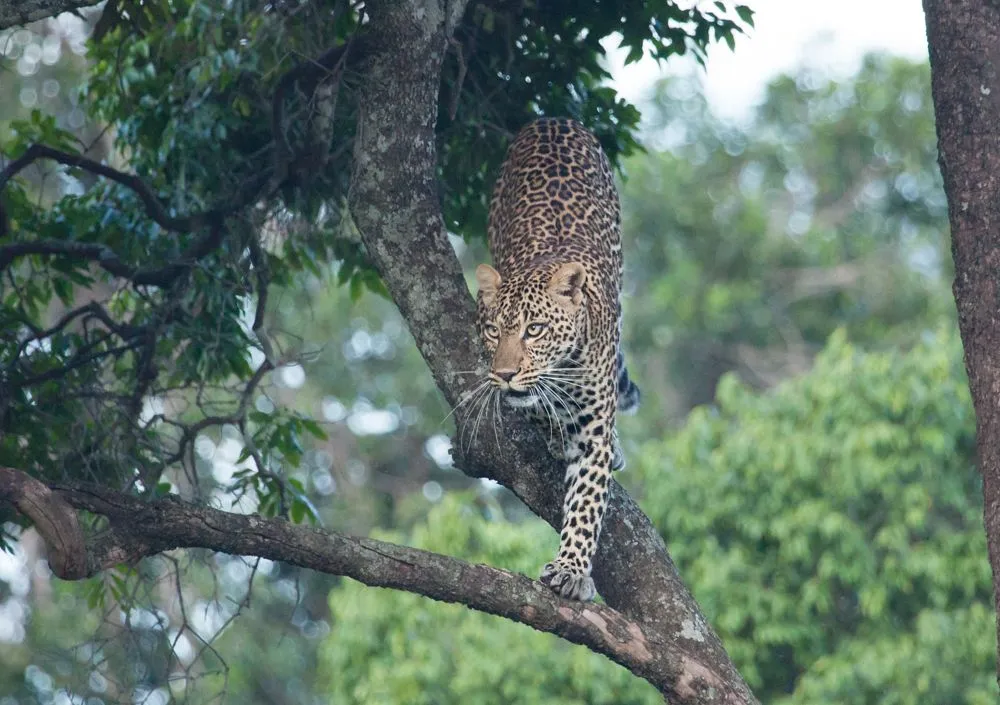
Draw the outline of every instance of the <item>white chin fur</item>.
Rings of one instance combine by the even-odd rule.
[[[507,404],[515,408],[526,408],[533,407],[537,402],[537,397],[533,394],[526,396],[515,396],[508,394],[504,396]]]

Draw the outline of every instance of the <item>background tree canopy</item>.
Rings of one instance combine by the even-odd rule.
[[[873,55],[851,79],[835,82],[808,71],[775,80],[750,124],[738,128],[715,119],[692,80],[665,80],[640,112],[608,87],[601,42],[617,31],[631,58],[705,52],[714,41],[730,42],[748,11],[707,5],[685,10],[666,2],[587,4],[567,14],[554,3],[470,3],[444,58],[436,135],[441,205],[465,270],[487,257],[483,240],[489,187],[510,136],[535,114],[572,114],[593,129],[622,173],[627,265],[626,341],[646,403],[639,417],[622,421],[630,467],[619,479],[649,514],[737,666],[763,703],[994,702],[992,611],[973,447],[974,430],[948,289],[951,273],[926,66]],[[127,2],[88,14],[87,26],[64,19],[4,32],[0,141],[4,229],[0,248],[0,462],[52,483],[86,480],[150,497],[170,493],[227,508],[314,522],[343,533],[370,535],[532,575],[557,540],[511,493],[456,471],[448,451],[453,419],[347,212],[364,63],[371,54],[360,2]],[[650,703],[662,700],[653,687],[586,649],[491,616],[286,565],[204,551],[174,552],[76,584],[55,580],[42,567],[40,542],[12,511],[1,517],[10,554],[0,556],[0,703],[51,703],[75,698],[201,702],[225,690],[233,702],[358,703]],[[139,177],[147,191],[80,167],[81,156]],[[9,176],[20,159],[56,155]]]

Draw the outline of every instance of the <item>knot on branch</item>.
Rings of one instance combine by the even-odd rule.
[[[53,573],[60,578],[67,580],[77,580],[88,576],[86,542],[76,513],[72,507],[40,481],[22,472],[6,467],[0,467],[0,501],[10,503],[21,513],[30,519],[43,538],[48,548],[48,560]]]

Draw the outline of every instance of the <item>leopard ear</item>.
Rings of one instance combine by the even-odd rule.
[[[477,268],[475,274],[479,289],[479,295],[486,306],[492,307],[495,301],[497,292],[500,286],[501,280],[500,274],[490,266],[485,264],[480,264]]]
[[[582,289],[586,279],[586,271],[582,264],[574,262],[561,265],[552,275],[548,288],[549,293],[562,303],[575,307],[582,303],[583,297]]]

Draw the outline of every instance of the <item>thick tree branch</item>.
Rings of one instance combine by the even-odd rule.
[[[417,549],[295,525],[283,520],[228,513],[171,498],[150,502],[93,485],[58,486],[54,491],[18,470],[0,467],[0,501],[7,500],[31,518],[48,545],[50,566],[59,577],[70,580],[81,579],[107,569],[178,548],[205,548],[234,555],[252,555],[281,561],[330,574],[350,577],[367,585],[405,590],[445,602],[458,603],[548,632],[601,653],[664,690],[669,681],[692,684],[705,679],[726,696],[720,702],[742,702],[734,693],[726,692],[726,683],[713,680],[711,670],[675,643],[663,643],[649,637],[640,626],[607,606],[566,602],[539,583],[520,575]],[[109,528],[86,542],[73,508],[107,517]]]
[[[17,470],[0,466],[0,503],[6,502],[12,505],[22,514],[30,519],[35,527],[45,540],[49,550],[50,567],[56,575],[68,580],[77,580],[88,576],[88,563],[84,548],[84,536],[75,511],[43,483]]]
[[[948,204],[956,278],[953,286],[965,356],[965,363],[977,420],[977,440],[979,467],[983,477],[984,519],[998,616],[1000,620],[1000,302],[1000,126],[1000,6],[995,2],[983,0],[924,0],[940,163]]]
[[[0,0],[0,30],[6,29],[13,26],[23,25],[70,11],[99,4],[96,0]]]
[[[438,385],[453,405],[475,381],[460,372],[481,367],[482,353],[474,327],[474,308],[459,264],[447,239],[439,206],[434,133],[441,63],[448,46],[447,17],[455,15],[454,3],[446,9],[435,2],[369,2],[371,51],[365,62],[350,203],[351,212],[370,255],[404,317]],[[595,580],[603,598],[662,644],[673,644],[706,667],[699,678],[666,680],[662,690],[672,703],[756,702],[677,573],[658,533],[632,499],[615,483],[595,563]],[[561,520],[562,470],[549,456],[539,435],[516,416],[505,417],[505,447],[494,451],[486,433],[470,455],[456,458],[466,473],[493,478],[513,490],[533,511],[557,528]]]

